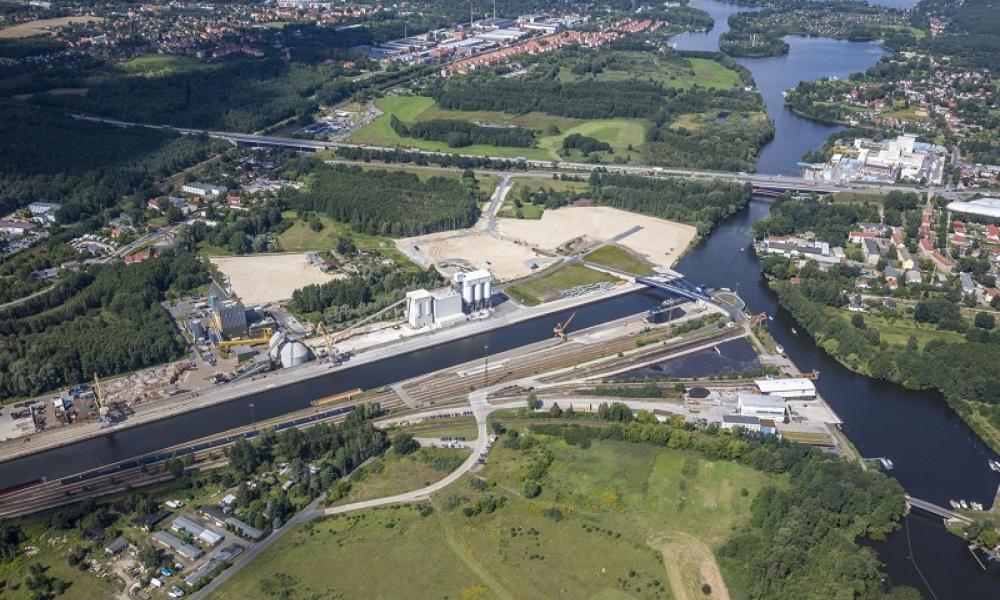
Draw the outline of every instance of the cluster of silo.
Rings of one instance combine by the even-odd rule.
[[[274,333],[269,341],[269,355],[272,360],[281,364],[283,368],[288,368],[301,365],[313,359],[312,354],[308,347],[300,341],[290,338],[285,333]]]
[[[485,270],[475,270],[477,271],[455,273],[454,281],[457,291],[461,293],[464,310],[470,311],[490,308],[491,304],[490,300],[492,293],[492,274]]]

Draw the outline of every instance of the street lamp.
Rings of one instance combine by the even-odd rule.
[[[250,401],[248,405],[249,407],[251,416],[252,424],[253,429],[256,429],[255,417],[254,408],[254,402]]]

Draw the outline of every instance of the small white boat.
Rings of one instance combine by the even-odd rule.
[[[792,333],[796,335],[797,335],[797,330],[793,327],[792,326],[791,331]]]
[[[779,354],[784,355],[784,350],[782,346],[780,345],[776,345],[776,350]]]
[[[952,509],[956,509],[961,508],[959,504],[956,500],[952,499],[948,501]]]
[[[988,467],[995,472],[1000,472],[1000,461],[999,461],[991,459],[988,462]]]
[[[970,505],[974,510],[981,511],[983,510],[983,506],[981,503],[977,502],[971,502]]]
[[[959,504],[962,509],[968,509],[969,507],[967,502],[963,499],[959,501]]]
[[[774,321],[773,316],[769,315],[768,314],[768,320],[770,321]]]
[[[879,459],[882,465],[886,470],[890,470],[894,469],[894,463],[889,459],[884,457]]]
[[[722,354],[720,350],[717,346],[713,347],[713,348],[717,354],[721,356]]]

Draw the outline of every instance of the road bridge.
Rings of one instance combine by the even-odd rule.
[[[913,508],[919,509],[925,512],[941,517],[946,520],[953,520],[961,522],[968,525],[973,523],[972,519],[954,511],[925,500],[923,500],[906,495],[905,498],[907,505]]]
[[[923,192],[921,188],[892,184],[870,182],[846,184],[842,185],[808,180],[802,177],[770,174],[659,167],[644,165],[617,165],[531,160],[424,150],[410,147],[387,147],[329,141],[310,140],[278,136],[207,130],[136,123],[81,114],[72,114],[76,119],[102,123],[120,127],[142,127],[171,130],[184,135],[204,135],[211,138],[223,140],[235,145],[289,148],[304,152],[350,148],[389,152],[403,152],[428,156],[455,156],[467,158],[496,160],[519,164],[526,168],[557,171],[606,172],[663,177],[670,176],[727,180],[739,183],[750,183],[756,190],[765,194],[779,193],[787,191],[828,193],[843,191],[886,193],[893,190]],[[939,190],[956,196],[954,190]]]

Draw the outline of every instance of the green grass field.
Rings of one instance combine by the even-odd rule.
[[[116,68],[130,75],[141,75],[147,77],[160,77],[192,71],[197,69],[206,68],[204,64],[193,58],[179,56],[148,54],[118,64]]]
[[[577,286],[618,280],[608,274],[593,270],[578,264],[554,267],[552,271],[537,278],[510,286],[504,289],[504,293],[523,305],[532,306],[558,298],[560,291],[570,289]]]
[[[351,474],[351,491],[333,505],[340,505],[365,500],[389,496],[424,487],[445,476],[467,458],[469,451],[464,449],[447,449],[432,447],[425,447],[410,455],[400,456],[391,451]],[[428,434],[415,432],[414,435],[420,437],[434,437]]]
[[[596,442],[586,450],[566,445],[561,439],[531,435],[538,443],[526,451],[495,445],[486,466],[475,476],[485,481],[485,490],[472,489],[468,476],[432,497],[432,511],[415,507],[383,508],[299,525],[211,596],[212,600],[268,600],[277,589],[291,598],[454,598],[546,599],[550,598],[617,599],[721,598],[723,583],[712,553],[746,521],[754,496],[767,484],[783,485],[782,480],[733,463],[708,461],[692,453],[638,444]],[[544,452],[554,459],[541,480],[542,494],[531,500],[521,494],[523,476]],[[497,511],[468,517],[460,510],[487,496],[504,497],[504,503]],[[713,592],[704,595],[700,585],[711,580]]]
[[[403,427],[401,430],[409,432],[418,437],[462,437],[470,441],[477,438],[477,429],[474,418],[470,416],[441,419],[435,419]]]
[[[290,228],[278,235],[278,242],[282,251],[289,252],[327,251],[336,247],[338,238],[342,235],[348,235],[359,249],[377,252],[396,261],[400,265],[411,265],[410,261],[398,251],[392,241],[387,238],[356,232],[347,225],[336,221],[324,215],[316,215],[324,227],[318,232],[313,231],[307,223],[299,219],[297,211],[291,210],[282,212],[283,219],[295,221]]]
[[[587,261],[637,275],[652,275],[654,271],[648,262],[626,249],[609,243],[589,253],[584,257]]]
[[[576,133],[596,138],[611,144],[613,151],[610,156],[627,157],[629,146],[636,148],[644,142],[646,125],[643,121],[624,119],[607,119],[587,121],[534,113],[520,115],[483,111],[477,112],[444,110],[436,106],[432,98],[419,96],[388,96],[376,100],[376,106],[386,113],[351,136],[350,141],[354,143],[387,146],[411,147],[425,150],[515,158],[520,157],[535,160],[561,160],[556,151],[561,149],[564,137]],[[512,125],[534,129],[540,132],[537,147],[531,148],[502,147],[487,145],[475,145],[453,149],[444,142],[399,137],[389,124],[391,114],[408,123],[437,119],[451,119]],[[557,127],[560,133],[556,135],[547,134],[550,127]]]
[[[728,89],[741,84],[741,80],[736,72],[713,60],[702,58],[685,58],[677,57],[669,60],[651,53],[637,52],[615,52],[614,54],[627,68],[605,68],[600,74],[575,75],[570,68],[564,67],[560,70],[558,77],[560,82],[595,81],[626,82],[636,80],[651,80],[669,87],[682,88],[687,89],[696,85],[707,88],[718,89]]]
[[[863,315],[866,326],[878,329],[881,341],[898,346],[905,347],[911,335],[916,338],[919,348],[923,349],[926,344],[934,340],[940,340],[951,343],[961,343],[965,339],[962,334],[955,332],[938,330],[935,325],[917,322],[910,316],[902,316],[891,321],[879,315],[868,313]],[[849,327],[853,313],[847,310],[829,309],[845,322]]]

